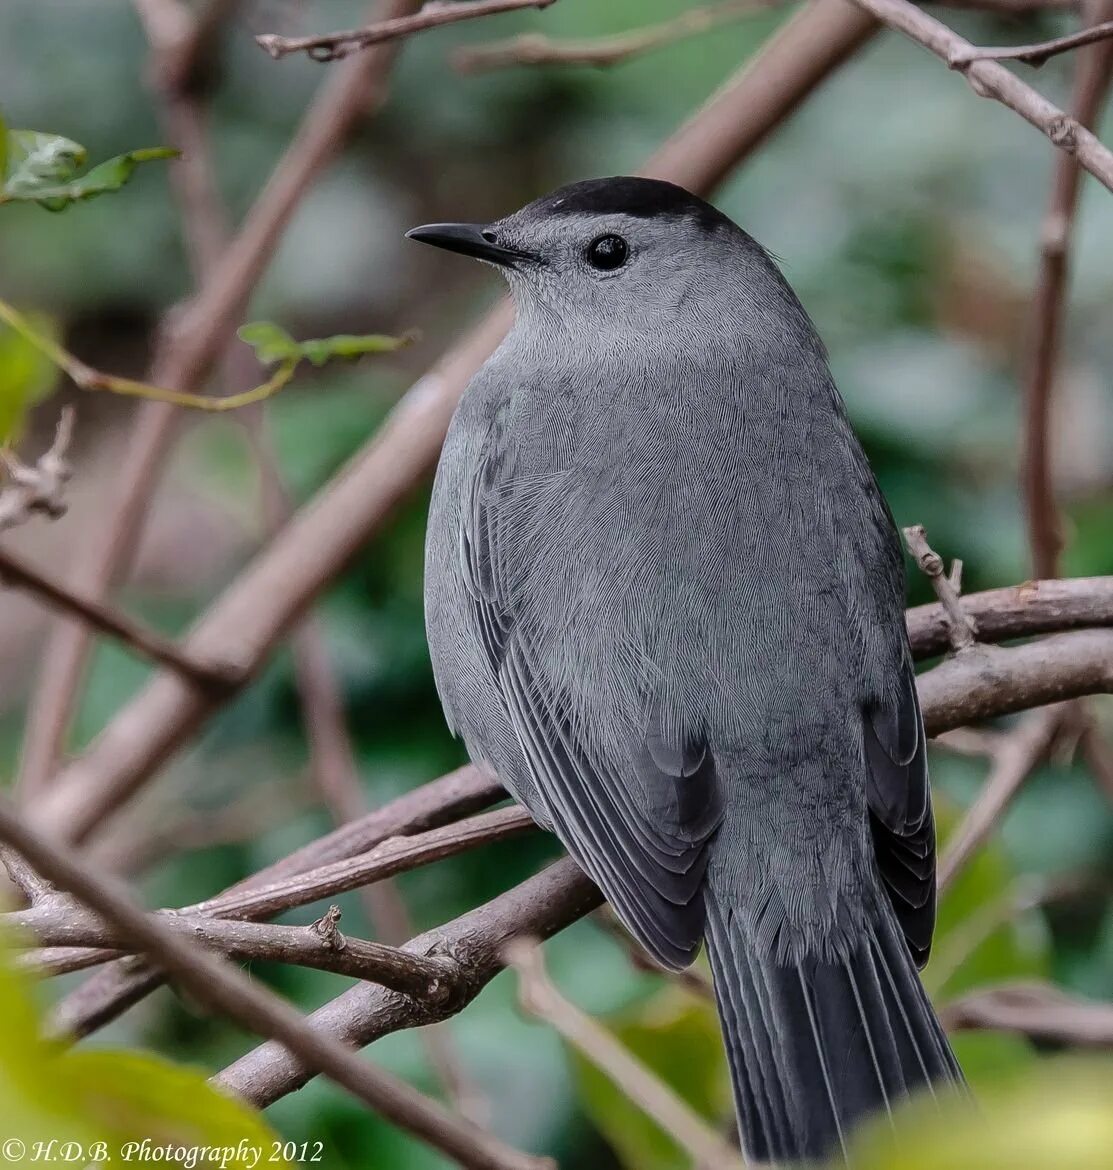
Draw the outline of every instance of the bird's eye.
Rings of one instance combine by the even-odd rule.
[[[599,237],[592,241],[587,250],[587,260],[594,268],[604,271],[610,271],[616,269],[625,263],[628,256],[628,247],[626,241],[618,235],[608,234]]]

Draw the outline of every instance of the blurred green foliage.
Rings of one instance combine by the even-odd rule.
[[[0,939],[0,1068],[0,1134],[3,1140],[3,1159],[8,1162],[95,1161],[103,1164],[121,1160],[123,1147],[149,1140],[158,1148],[214,1147],[227,1152],[227,1170],[250,1170],[256,1163],[252,1150],[271,1152],[277,1137],[256,1112],[209,1086],[205,1072],[178,1066],[160,1057],[135,1051],[69,1050],[57,1042],[44,1041],[30,980],[15,969],[9,939]],[[87,1152],[84,1158],[63,1155],[67,1143]],[[275,1165],[288,1166],[279,1153]],[[92,1153],[99,1145],[101,1152],[95,1159]]]
[[[924,523],[937,550],[963,559],[968,591],[1023,580],[1029,572],[1017,485],[1019,375],[1051,147],[1015,116],[975,97],[927,53],[883,37],[831,79],[724,187],[716,201],[776,254],[827,342],[838,381],[899,524]],[[304,502],[374,433],[392,403],[500,290],[487,270],[404,243],[401,232],[418,222],[493,219],[565,180],[630,171],[785,19],[775,11],[607,70],[519,69],[462,79],[444,64],[450,48],[529,29],[569,38],[616,32],[676,14],[682,0],[563,0],[548,10],[434,31],[404,45],[389,102],[304,200],[253,301],[250,315],[285,321],[296,336],[420,327],[426,341],[361,369],[327,366],[269,404],[266,425],[293,498]],[[945,895],[928,982],[940,999],[1009,976],[1045,975],[1076,992],[1113,1000],[1113,821],[1084,766],[1058,757],[1038,771],[1008,814],[1000,838]],[[119,200],[99,200],[63,218],[15,205],[0,216],[0,296],[47,310],[63,324],[69,346],[103,369],[141,369],[155,319],[191,287],[165,168],[153,168]],[[421,590],[425,493],[404,506],[320,603],[320,623],[336,670],[369,800],[385,800],[463,761],[444,727],[424,645]],[[157,858],[144,890],[151,903],[180,904],[203,898],[330,827],[327,816],[302,798],[308,753],[290,655],[285,652],[161,779],[146,814],[149,825],[213,818],[234,801],[263,794],[250,834]],[[511,980],[501,976],[448,1029],[469,1075],[492,1106],[494,1126],[506,1140],[592,1170],[678,1166],[676,1153],[541,1026],[518,1017]],[[0,8],[0,104],[18,124],[55,127],[105,158],[160,137],[154,103],[142,86],[144,43],[127,0],[17,0]],[[236,419],[203,419],[183,433],[123,604],[170,633],[181,632],[229,580],[263,534],[255,459]],[[1068,524],[1068,572],[1113,573],[1110,509],[1113,233],[1107,195],[1085,187],[1056,438]],[[329,66],[267,59],[249,34],[354,26],[361,17],[356,0],[324,0],[304,7],[279,1],[245,5],[210,77],[215,168],[233,221],[243,214]],[[584,921],[547,945],[549,969],[565,993],[620,1032],[710,1118],[720,1117],[727,1098],[710,1014],[632,966],[606,932]],[[284,1136],[324,1140],[336,1170],[442,1170],[445,1161],[388,1128],[327,1084],[314,1082],[267,1113]],[[466,910],[529,874],[556,852],[540,834],[427,868],[400,881],[418,930]],[[120,1020],[106,1040],[147,1046],[214,1070],[243,1051],[251,1039],[166,994]],[[956,1043],[981,1097],[1042,1071],[1047,1054],[1021,1038],[967,1034]],[[89,741],[148,674],[123,652],[106,644],[94,660],[72,746]],[[947,20],[981,43],[1034,39],[1066,28],[1070,17],[990,17],[947,11]],[[985,764],[939,751],[931,759],[943,824],[951,825],[983,780]],[[81,440],[107,464],[118,458],[131,407],[99,400],[82,410]],[[372,1057],[429,1092],[441,1091],[418,1036],[406,1033],[375,1044]],[[252,972],[310,1009],[336,994],[343,982],[320,972],[259,966]],[[0,764],[15,766],[31,660],[0,693]],[[1010,916],[1031,878],[1082,880],[1072,898]],[[1069,60],[1043,67],[1039,86],[1060,104],[1068,99]],[[1003,1104],[1035,1127],[1044,1080]],[[866,1166],[932,1170],[869,1144]],[[352,934],[367,928],[358,898],[340,899]],[[110,488],[89,466],[73,487],[94,496]],[[77,540],[79,518],[54,525],[59,540]],[[929,600],[927,582],[910,579],[911,601]]]

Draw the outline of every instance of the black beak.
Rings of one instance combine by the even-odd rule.
[[[444,223],[418,226],[405,233],[407,238],[504,266],[514,267],[516,261],[523,260],[537,261],[539,257],[535,254],[498,244],[496,233],[482,224]]]

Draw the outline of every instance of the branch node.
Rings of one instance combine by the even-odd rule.
[[[310,928],[321,940],[323,945],[328,949],[342,951],[347,948],[347,941],[338,929],[337,924],[342,916],[342,912],[338,905],[332,904],[323,916],[311,924]]]
[[[944,561],[928,544],[925,530],[921,524],[902,529],[907,547],[921,570],[929,578],[946,614],[952,648],[957,654],[966,651],[975,645],[977,629],[974,619],[963,610],[959,595],[962,566],[960,560],[954,563],[950,577],[946,573]]]

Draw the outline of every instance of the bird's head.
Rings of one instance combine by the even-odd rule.
[[[724,312],[736,321],[747,314],[747,302],[769,295],[779,301],[787,287],[763,249],[715,207],[674,184],[635,176],[588,180],[564,187],[490,224],[431,224],[411,229],[407,237],[477,258],[499,267],[507,279],[520,313],[577,331],[636,334],[685,325],[715,331]]]

